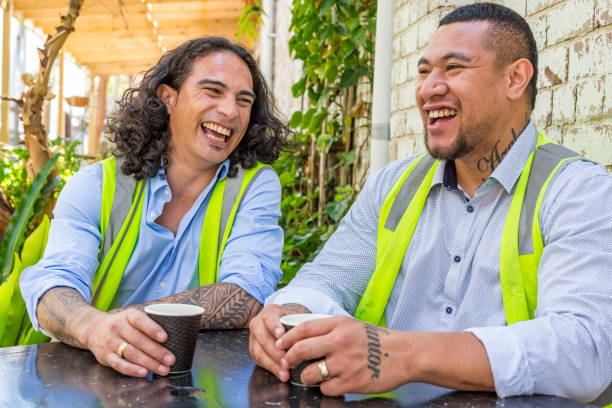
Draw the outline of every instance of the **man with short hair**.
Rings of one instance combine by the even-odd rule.
[[[534,38],[524,18],[500,5],[483,3],[461,7],[444,17],[418,63],[416,98],[423,120],[428,153],[391,163],[370,178],[351,209],[315,260],[304,266],[290,284],[269,298],[262,312],[251,322],[250,351],[256,363],[287,382],[290,368],[309,358],[321,360],[305,368],[300,378],[307,384],[319,383],[323,394],[338,395],[346,392],[381,393],[409,382],[425,382],[455,389],[496,391],[500,397],[525,394],[550,394],[588,401],[593,400],[612,382],[612,178],[605,169],[554,143],[538,132],[530,119],[536,95],[537,52]],[[351,315],[310,321],[284,334],[279,316],[299,312]]]
[[[276,116],[271,95],[253,58],[245,49],[222,38],[210,37],[191,40],[164,55],[156,65],[146,72],[139,86],[127,90],[111,120],[109,128],[114,146],[114,157],[83,169],[69,180],[58,199],[44,257],[38,264],[24,271],[20,285],[33,326],[70,345],[91,350],[99,362],[127,375],[144,377],[148,370],[165,376],[176,359],[161,343],[168,337],[163,329],[142,311],[144,304],[154,302],[188,303],[204,307],[201,328],[244,328],[274,289],[281,275],[279,267],[284,237],[277,221],[280,216],[280,184],[276,173],[267,165],[276,160],[284,147],[289,130]]]

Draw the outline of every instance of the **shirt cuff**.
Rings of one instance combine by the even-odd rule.
[[[291,286],[283,288],[276,292],[271,296],[267,298],[265,304],[276,304],[281,305],[291,303],[296,303],[305,306],[313,313],[327,314],[337,316],[351,316],[340,305],[330,298],[320,292],[304,287]]]
[[[464,331],[473,333],[483,344],[486,350],[491,368],[497,395],[501,398],[517,395],[532,395],[534,390],[534,383],[528,363],[526,353],[519,338],[509,325],[501,327],[484,327],[470,328]]]

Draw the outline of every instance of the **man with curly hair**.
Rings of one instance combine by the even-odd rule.
[[[148,370],[160,375],[167,375],[176,358],[161,345],[168,335],[141,310],[147,303],[166,302],[201,305],[205,310],[201,324],[201,329],[245,327],[274,289],[281,275],[280,264],[284,237],[277,221],[280,216],[280,184],[276,174],[268,165],[276,160],[285,146],[289,130],[276,116],[271,94],[253,58],[245,49],[222,38],[208,37],[189,41],[162,56],[159,62],[145,73],[139,85],[126,91],[109,123],[110,138],[114,145],[114,157],[81,170],[70,179],[59,196],[43,259],[23,272],[20,285],[34,327],[67,344],[90,350],[99,362],[129,376],[145,377]]]

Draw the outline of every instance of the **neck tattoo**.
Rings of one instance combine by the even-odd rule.
[[[488,156],[482,157],[478,160],[477,165],[478,170],[484,173],[492,173],[496,167],[500,164],[518,138],[518,137],[514,129],[512,127],[511,131],[512,135],[512,139],[506,147],[500,152],[499,149],[499,145],[500,141],[496,142]]]

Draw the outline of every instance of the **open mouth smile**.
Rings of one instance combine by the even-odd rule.
[[[232,129],[223,126],[213,122],[207,121],[200,125],[205,136],[216,145],[223,144],[227,143],[232,133]]]

